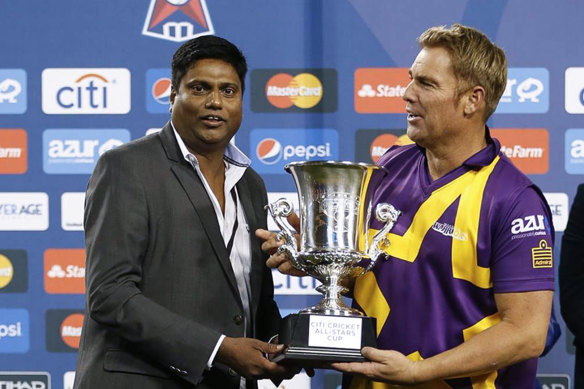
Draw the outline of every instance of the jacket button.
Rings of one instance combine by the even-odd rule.
[[[238,325],[242,324],[244,320],[243,321],[243,316],[239,314],[237,314],[233,317],[233,321]]]

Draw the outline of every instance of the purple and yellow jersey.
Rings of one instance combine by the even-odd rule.
[[[368,315],[377,318],[378,348],[397,350],[414,360],[428,358],[456,346],[500,321],[493,293],[517,292],[554,289],[553,255],[553,230],[550,211],[540,190],[505,157],[499,153],[500,143],[491,139],[488,146],[470,158],[460,167],[433,182],[430,178],[423,149],[412,145],[391,148],[377,163],[386,167],[389,173],[376,191],[374,204],[387,201],[402,212],[388,236],[391,245],[386,249],[387,259],[380,259],[373,271],[357,279],[354,290],[354,304]],[[532,359],[482,376],[436,382],[416,388],[533,388],[538,359]],[[349,388],[389,388],[393,386],[354,378]],[[372,220],[371,235],[383,227],[381,223]]]

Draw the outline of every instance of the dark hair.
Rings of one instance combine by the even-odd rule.
[[[247,63],[244,55],[235,45],[223,38],[211,35],[206,35],[192,39],[181,45],[173,55],[172,64],[172,85],[176,91],[178,90],[180,82],[183,77],[191,66],[197,61],[203,59],[219,59],[232,65],[239,77],[243,93],[245,85],[245,76],[247,72]]]

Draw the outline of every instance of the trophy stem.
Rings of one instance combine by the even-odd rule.
[[[341,280],[337,275],[332,275],[324,280],[322,285],[318,286],[316,290],[324,295],[323,299],[315,306],[310,308],[306,308],[300,311],[300,314],[319,314],[345,316],[356,316],[360,317],[364,315],[359,310],[348,307],[344,302],[340,295],[348,289],[341,285]]]

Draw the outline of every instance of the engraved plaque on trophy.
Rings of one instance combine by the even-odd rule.
[[[393,226],[400,212],[387,203],[378,204],[374,212],[377,220],[386,225],[373,236],[369,236],[369,223],[372,212],[372,198],[375,187],[387,172],[381,166],[359,163],[325,161],[293,162],[284,168],[293,176],[299,196],[300,244],[298,250],[294,234],[286,218],[292,211],[292,205],[285,199],[277,200],[267,206],[280,231],[278,237],[286,242],[277,251],[287,255],[294,267],[319,280],[322,284],[316,289],[324,295],[318,305],[284,317],[280,330],[279,342],[286,345],[285,350],[273,360],[288,363],[317,366],[322,362],[347,361],[364,361],[360,351],[363,346],[376,346],[376,320],[346,305],[340,295],[347,290],[342,284],[343,280],[355,278],[371,270],[389,244],[386,236]]]

